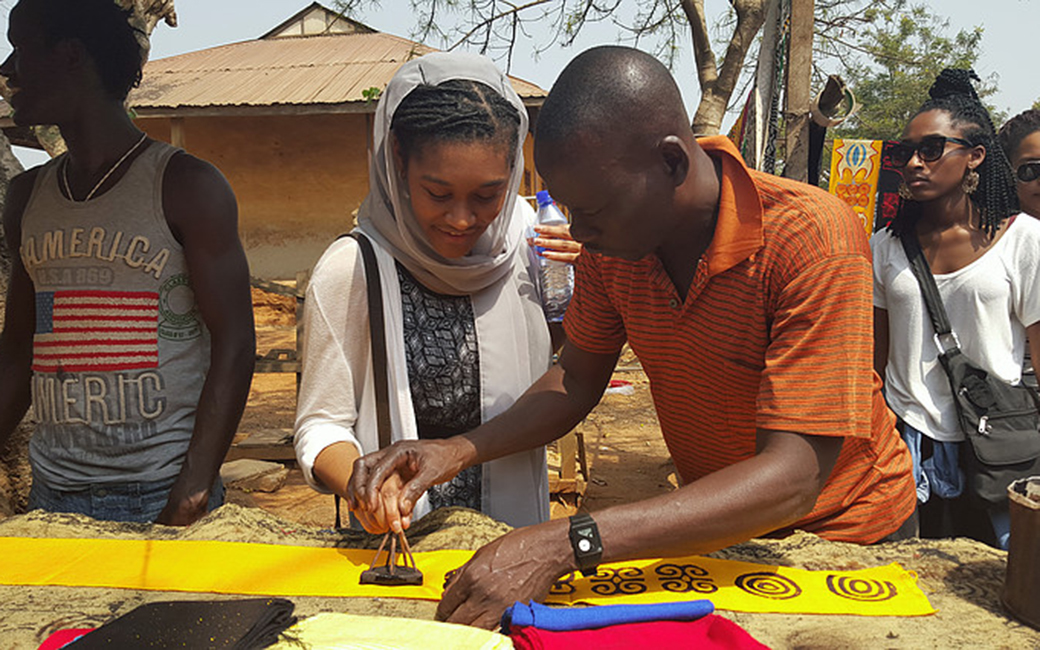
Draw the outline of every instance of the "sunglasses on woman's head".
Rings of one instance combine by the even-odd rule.
[[[1023,183],[1027,183],[1040,178],[1040,161],[1029,161],[1018,166],[1015,173],[1018,180]]]
[[[891,156],[892,164],[897,167],[903,167],[907,165],[916,152],[922,162],[933,162],[940,159],[944,154],[948,142],[968,147],[975,146],[965,139],[938,135],[933,135],[924,137],[919,143],[905,142],[898,142],[891,149]]]

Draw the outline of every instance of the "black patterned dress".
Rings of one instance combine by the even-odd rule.
[[[404,346],[409,383],[419,439],[445,438],[473,429],[481,423],[480,366],[473,307],[469,297],[444,295],[433,292],[415,280],[403,266],[396,264],[402,300]],[[462,472],[450,482],[433,487],[427,492],[432,509],[449,506],[460,506],[481,510],[482,466],[477,465]]]

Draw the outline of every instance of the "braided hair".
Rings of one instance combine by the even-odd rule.
[[[485,84],[473,80],[452,79],[438,85],[422,84],[413,89],[401,102],[394,113],[391,124],[391,130],[397,141],[405,163],[425,146],[434,142],[473,142],[480,141],[502,145],[507,151],[507,159],[511,164],[515,155],[521,118],[516,108],[504,97]]]
[[[63,40],[74,39],[80,41],[93,61],[105,91],[114,99],[125,100],[131,89],[139,85],[142,77],[143,53],[134,29],[129,22],[131,12],[122,8],[113,0],[20,0],[13,11],[26,14],[26,18],[39,26],[47,44],[51,46]]]
[[[1040,131],[1040,110],[1034,109],[1029,109],[1012,118],[1000,128],[998,135],[1001,146],[1009,159],[1013,157],[1022,141],[1033,133]]]
[[[929,91],[930,99],[924,102],[913,117],[932,110],[940,110],[948,113],[954,125],[963,127],[962,137],[974,146],[983,146],[988,154],[975,171],[979,174],[979,186],[969,197],[981,215],[981,228],[992,237],[1006,219],[1019,211],[1013,171],[1007,157],[998,143],[994,126],[972,83],[980,80],[973,70],[947,68],[938,76]],[[920,203],[905,200],[889,229],[897,235],[910,226],[920,217],[922,207]]]

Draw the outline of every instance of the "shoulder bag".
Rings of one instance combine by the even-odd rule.
[[[391,422],[389,404],[388,373],[382,292],[378,264],[371,242],[360,232],[354,231],[346,235],[356,240],[361,250],[365,274],[373,363],[379,448],[385,448],[391,444]],[[335,499],[335,529],[341,529],[340,495],[336,494]]]
[[[1007,503],[1007,485],[1017,479],[1040,474],[1040,397],[1034,389],[1022,383],[1012,385],[992,375],[969,359],[961,351],[958,338],[952,329],[933,276],[915,233],[911,231],[901,234],[901,240],[912,270],[920,286],[935,333],[934,339],[939,351],[938,357],[948,377],[961,426],[973,453],[965,459],[969,490],[972,496],[989,506]]]

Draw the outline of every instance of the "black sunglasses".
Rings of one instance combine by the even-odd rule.
[[[1031,161],[1019,165],[1016,171],[1016,176],[1019,181],[1023,183],[1027,183],[1035,180],[1040,177],[1040,161]]]
[[[940,159],[944,155],[947,143],[951,142],[966,147],[976,146],[965,139],[938,135],[924,137],[919,143],[903,142],[896,142],[891,149],[891,160],[893,165],[897,167],[905,167],[916,153],[922,162],[933,162]]]

